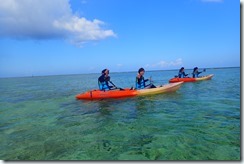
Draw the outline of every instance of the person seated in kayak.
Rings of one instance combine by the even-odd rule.
[[[178,76],[180,78],[184,78],[189,75],[185,73],[184,68],[183,66],[179,71]]]
[[[108,69],[104,69],[102,72],[102,74],[98,79],[98,81],[99,89],[105,91],[109,90],[116,89],[114,86],[110,86],[109,83],[109,82],[111,83],[109,74],[109,70]]]
[[[149,79],[144,79],[143,74],[144,76],[145,71],[144,68],[140,68],[138,71],[138,75],[136,77],[136,89],[152,88],[156,88],[156,86],[155,86],[151,83],[147,85],[145,84],[148,80],[149,82]]]
[[[196,67],[193,69],[193,73],[191,74],[193,74],[193,78],[198,78],[199,76],[199,74],[203,73],[198,71],[198,67]]]

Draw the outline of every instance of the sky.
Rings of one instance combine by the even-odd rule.
[[[99,73],[102,69],[107,68],[112,72],[116,72],[137,71],[141,66],[148,70],[162,70],[177,69],[183,66],[191,69],[196,66],[203,68],[218,67],[236,67],[240,66],[240,1],[236,0],[153,0],[151,1],[143,0],[43,0],[9,0],[0,2],[0,77],[13,77],[70,74]]]

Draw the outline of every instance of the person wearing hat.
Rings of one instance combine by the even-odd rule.
[[[198,78],[199,76],[199,74],[203,73],[198,71],[198,67],[196,67],[193,69],[193,73],[191,74],[193,74],[193,78]]]
[[[185,73],[184,68],[183,66],[179,71],[178,76],[180,78],[184,78],[189,75]]]
[[[136,77],[136,89],[152,88],[157,88],[151,83],[148,85],[144,84],[148,81],[150,80],[148,79],[144,79],[143,74],[144,76],[145,71],[144,68],[140,68],[138,71],[138,73]]]
[[[98,83],[99,89],[105,91],[113,89],[116,89],[115,86],[110,86],[109,83],[109,81],[112,85],[112,82],[110,80],[109,71],[108,69],[104,69],[103,71],[102,69],[102,74],[98,79]]]

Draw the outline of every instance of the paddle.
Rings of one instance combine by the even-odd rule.
[[[156,86],[153,85],[152,81],[153,83],[152,76],[150,76],[149,81],[151,83],[145,86],[146,87],[152,85],[150,86],[154,86],[154,87],[151,88],[153,88]]]
[[[185,77],[183,74],[183,78],[189,78],[188,75],[190,74],[186,74]],[[176,78],[179,78],[179,76],[177,75],[173,76]]]
[[[206,71],[205,67],[201,73],[200,71],[199,74],[201,74],[203,72],[207,72]]]
[[[152,77],[151,75],[149,79],[151,85],[153,81],[152,82]]]
[[[123,88],[117,87],[112,81],[108,81],[117,89],[124,90]]]

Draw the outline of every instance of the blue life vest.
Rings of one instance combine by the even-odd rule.
[[[100,90],[105,90],[106,91],[110,90],[108,85],[107,85],[106,81],[102,82],[98,81],[98,85]]]
[[[140,79],[136,78],[136,89],[144,89],[145,88],[145,84],[144,77],[141,77],[141,79],[139,83],[138,82],[138,81]]]
[[[181,72],[179,72],[178,77],[181,78],[183,77],[183,73]]]
[[[198,72],[193,72],[193,78],[198,78],[198,74],[199,76]]]

